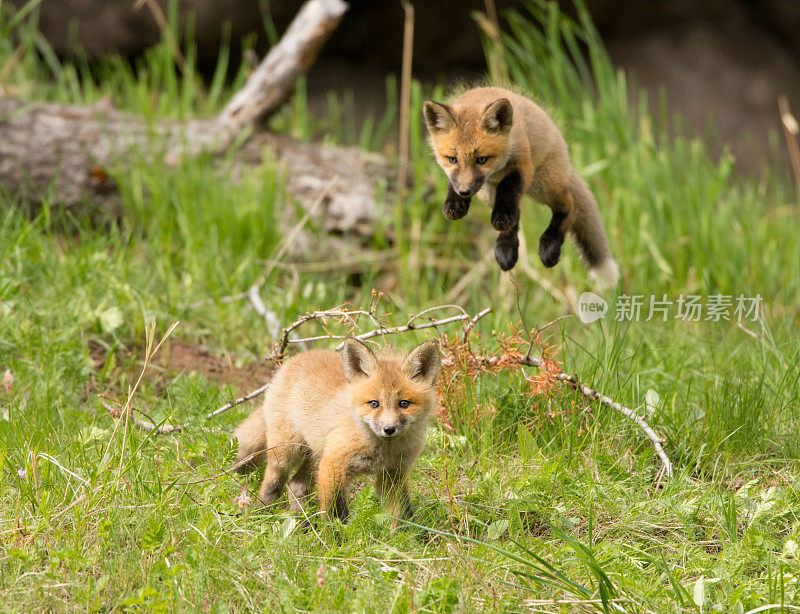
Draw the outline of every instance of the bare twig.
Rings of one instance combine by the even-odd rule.
[[[413,49],[414,19],[415,15],[413,4],[407,0],[403,0],[402,5],[404,12],[404,29],[402,63],[400,101],[400,113],[398,143],[398,176],[397,180],[398,192],[398,198],[402,202],[406,193],[409,156],[409,123],[411,88]]]
[[[502,82],[507,82],[509,79],[508,69],[503,51],[500,26],[495,5],[493,0],[484,0],[486,14],[475,11],[472,15],[484,33],[491,42],[491,48],[487,54],[489,66],[493,79]]]
[[[476,323],[480,319],[492,311],[492,307],[488,307],[483,310],[477,314],[465,325],[463,335],[463,340],[467,344],[469,335]]]
[[[182,432],[186,429],[183,425],[165,425],[159,426],[150,419],[146,420],[141,420],[130,416],[129,421],[133,426],[142,430],[153,432],[157,434],[172,434]],[[102,407],[108,411],[112,416],[117,417],[121,414],[123,408],[116,408],[106,401],[102,399],[101,403]],[[138,409],[130,408],[133,410],[146,415]]]
[[[530,357],[533,349],[535,346],[540,333],[550,326],[562,320],[574,317],[574,314],[567,314],[558,317],[551,321],[536,329],[534,334],[531,335],[531,339],[528,350],[525,356],[526,359]]]
[[[344,306],[332,309],[308,313],[300,317],[284,329],[280,339],[275,345],[269,358],[273,360],[282,360],[287,345],[332,339],[344,339],[350,337],[363,341],[379,336],[403,333],[410,331],[437,327],[461,321],[475,320],[472,324],[490,312],[491,308],[485,309],[473,318],[458,305],[443,305],[427,309],[410,317],[406,324],[402,326],[386,326],[381,324],[372,311],[350,309]],[[351,330],[344,334],[335,334],[331,333],[310,337],[290,339],[289,335],[302,324],[312,320],[334,320],[351,323]],[[433,319],[416,325],[415,321],[427,313],[445,308],[456,309],[462,313],[447,318]],[[368,315],[378,328],[353,336],[352,331],[356,323],[355,318],[360,315]],[[341,349],[341,343],[336,349]]]
[[[464,315],[468,315],[466,311],[460,306],[455,304],[447,304],[445,305],[440,305],[426,309],[411,317],[407,323],[407,324],[411,324],[422,316],[432,312],[444,309],[454,309],[460,311]]]
[[[350,309],[343,307],[333,309],[311,312],[299,317],[296,321],[284,328],[279,340],[274,345],[273,350],[268,359],[279,361],[283,359],[285,349],[291,343],[304,343],[318,340],[343,338],[348,335],[336,335],[330,334],[300,339],[290,339],[291,333],[298,327],[311,320],[326,320],[335,319],[341,322],[348,322],[352,328],[357,326],[357,316],[366,315],[375,321],[376,325],[380,325],[373,313],[364,310]]]
[[[575,377],[562,372],[555,377],[572,387],[589,399],[596,400],[622,414],[637,424],[644,432],[651,441],[658,456],[663,466],[655,478],[659,484],[664,476],[668,479],[674,475],[671,463],[662,446],[666,440],[655,432],[643,418],[634,411],[618,402],[580,382]]]
[[[180,47],[169,24],[166,16],[160,5],[154,0],[137,0],[134,6],[136,10],[140,9],[146,4],[164,38],[167,43],[182,74],[186,74],[186,61],[180,49]]]
[[[786,96],[781,96],[778,101],[780,115],[787,144],[791,164],[797,189],[800,189],[800,144],[798,144],[798,135],[800,135],[800,126],[792,113]]]
[[[191,429],[190,425],[185,424],[163,425],[159,426],[150,416],[143,411],[130,406],[130,410],[141,414],[147,418],[146,420],[130,417],[130,423],[135,427],[141,430],[152,432],[162,435],[181,433]],[[235,407],[261,395],[269,388],[270,382],[241,397],[229,402],[206,415],[205,420],[209,420]],[[119,417],[123,411],[122,407],[114,407],[107,401],[104,398],[101,402],[102,407],[108,411],[114,417]]]
[[[572,318],[576,316],[573,314],[567,314],[560,316],[549,322],[537,328],[537,332],[541,333],[544,330],[550,326],[562,320]]]
[[[289,344],[302,343],[331,339],[344,339],[350,337],[363,341],[378,336],[403,333],[413,330],[432,328],[460,321],[470,320],[471,316],[459,307],[449,305],[429,309],[411,317],[406,325],[394,327],[381,325],[371,312],[360,310],[353,310],[342,307],[334,309],[308,313],[300,317],[293,323],[284,329],[280,340],[275,346],[269,359],[282,360],[285,349]],[[325,320],[334,319],[354,323],[354,316],[368,315],[378,327],[370,331],[358,335],[346,334],[329,334],[297,339],[289,339],[290,333],[303,324],[311,320]],[[432,319],[419,325],[414,323],[420,316],[431,311],[446,307],[457,308],[463,312],[458,315],[440,319]],[[491,311],[491,309],[486,309],[475,317],[476,321]],[[341,343],[336,349],[341,349]]]
[[[211,412],[206,416],[206,420],[213,418],[222,413],[236,406],[246,402],[263,394],[269,387],[271,383],[267,383],[259,388],[235,400],[230,402]]]
[[[471,320],[469,314],[464,313],[458,315],[436,320],[432,320],[422,324],[417,324],[409,323],[403,326],[395,327],[384,327],[359,335],[353,337],[362,341],[380,335],[397,334],[407,332],[413,330],[418,330],[428,328],[433,328],[460,321]],[[492,308],[487,308],[475,316],[476,321],[490,312]],[[341,350],[342,343],[336,348]],[[411,322],[417,317],[415,316],[409,321]]]

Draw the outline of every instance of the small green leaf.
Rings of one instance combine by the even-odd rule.
[[[704,576],[700,576],[694,585],[693,590],[693,599],[694,603],[698,606],[702,606],[704,604],[706,597],[706,584]]]
[[[487,530],[487,537],[491,540],[496,540],[500,538],[508,529],[509,523],[507,519],[502,519],[492,523]]]
[[[288,538],[294,531],[297,525],[297,519],[293,516],[288,516],[281,525],[280,534],[281,538],[284,539]]]

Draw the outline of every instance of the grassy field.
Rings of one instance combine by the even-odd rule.
[[[169,360],[149,366],[131,402],[157,422],[189,424],[185,433],[158,437],[115,420],[103,407],[98,392],[125,401],[144,365],[145,333],[153,321],[158,339],[174,321],[180,323],[166,342],[206,349],[232,372],[260,361],[273,342],[264,320],[244,300],[224,301],[255,284],[278,249],[286,201],[277,170],[267,164],[238,183],[206,157],[169,169],[136,161],[113,171],[124,196],[124,220],[92,224],[51,202],[34,209],[0,194],[0,376],[11,374],[0,388],[0,610],[243,611],[541,611],[696,612],[800,611],[800,334],[800,206],[789,179],[776,172],[758,180],[737,175],[729,154],[712,160],[703,141],[684,135],[664,107],[656,117],[625,75],[613,69],[588,19],[575,24],[550,7],[512,16],[494,75],[505,73],[551,111],[570,141],[573,160],[596,194],[623,277],[604,320],[584,325],[575,317],[559,321],[542,333],[568,372],[644,415],[665,440],[676,475],[657,489],[658,458],[641,430],[616,412],[562,389],[536,396],[519,372],[490,375],[448,374],[443,399],[449,419],[431,428],[429,445],[412,474],[415,520],[394,533],[367,482],[354,491],[348,524],[319,520],[309,531],[287,512],[242,515],[233,500],[243,481],[226,473],[236,450],[229,433],[249,405],[206,421],[206,413],[256,386],[170,370]],[[544,208],[527,202],[522,221],[530,262],[509,276],[484,257],[494,242],[486,211],[478,207],[462,222],[447,222],[440,211],[446,181],[427,151],[419,110],[424,96],[442,97],[445,84],[435,92],[414,86],[411,135],[414,187],[372,239],[349,239],[389,255],[357,271],[301,272],[288,258],[271,272],[261,293],[266,306],[286,325],[305,312],[342,303],[369,306],[373,288],[384,293],[379,309],[395,325],[427,307],[455,302],[471,313],[494,308],[475,328],[475,342],[492,353],[511,326],[534,328],[570,312],[576,296],[591,287],[571,245],[556,269],[543,270],[533,248],[548,219]],[[6,93],[26,98],[84,104],[109,96],[119,108],[154,118],[211,115],[243,81],[244,69],[230,84],[224,54],[214,79],[205,82],[191,67],[179,78],[168,45],[157,45],[133,68],[121,60],[60,62],[27,21],[15,23],[4,9],[0,23],[0,84]],[[336,118],[348,109],[332,102],[329,118],[309,118],[301,95],[271,122],[289,134],[381,148],[394,117],[377,118],[358,131]],[[700,319],[677,317],[681,297],[696,296],[703,309]],[[758,318],[736,316],[739,297],[761,299]],[[714,296],[731,297],[727,319],[707,319]],[[633,296],[643,296],[641,318],[617,320]],[[432,336],[417,332],[390,340],[403,348]],[[651,297],[669,307],[648,320]],[[14,29],[24,52],[15,58]],[[305,230],[316,240],[325,240],[312,225]]]

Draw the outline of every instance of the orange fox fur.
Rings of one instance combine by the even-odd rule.
[[[448,176],[449,184],[443,212],[448,219],[459,219],[467,215],[471,197],[476,195],[492,209],[491,224],[499,233],[495,245],[495,256],[502,270],[514,268],[518,258],[519,200],[525,192],[552,209],[552,220],[540,238],[539,254],[544,266],[551,267],[559,261],[565,234],[571,233],[590,272],[600,288],[612,286],[618,281],[618,268],[611,254],[596,202],[586,183],[571,166],[564,138],[544,110],[526,97],[506,89],[495,87],[477,87],[465,91],[447,104],[426,100],[423,109],[436,161]]]
[[[409,470],[423,448],[428,420],[436,401],[434,387],[441,365],[438,345],[431,341],[422,344],[403,358],[389,352],[376,354],[359,341],[347,339],[341,352],[318,350],[307,351],[290,359],[279,369],[266,393],[264,403],[239,425],[235,432],[239,445],[236,470],[246,474],[266,459],[267,464],[259,493],[260,502],[266,506],[274,503],[287,483],[290,507],[298,512],[309,498],[310,482],[316,476],[320,509],[343,519],[348,515],[346,491],[353,478],[360,474],[373,474],[377,493],[393,515],[408,517],[412,511],[407,481]]]

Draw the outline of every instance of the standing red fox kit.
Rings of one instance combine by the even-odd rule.
[[[438,345],[432,341],[424,343],[402,358],[390,353],[375,354],[358,340],[347,339],[341,353],[325,350],[310,350],[291,358],[279,369],[266,393],[264,403],[239,425],[235,432],[239,445],[236,470],[246,474],[266,459],[267,464],[259,495],[262,504],[269,505],[279,497],[288,480],[291,509],[298,512],[308,498],[311,479],[316,475],[320,508],[333,516],[346,518],[348,511],[346,497],[347,488],[354,476],[365,473],[374,475],[377,492],[395,516],[410,516],[411,505],[407,482],[408,471],[424,447],[428,419],[436,403],[435,385],[441,365]]]
[[[494,87],[478,87],[463,92],[447,105],[426,99],[423,110],[436,160],[449,178],[448,192],[444,205],[444,215],[451,220],[461,219],[467,214],[472,196],[476,195],[492,208],[491,225],[500,232],[495,242],[495,256],[501,269],[507,271],[514,267],[518,258],[519,200],[525,192],[552,209],[552,218],[539,243],[539,255],[546,268],[558,263],[566,233],[571,232],[583,259],[598,287],[605,288],[615,285],[619,276],[617,265],[612,256],[596,203],[586,183],[573,168],[569,160],[566,143],[560,132],[545,112],[529,99],[506,89]]]

